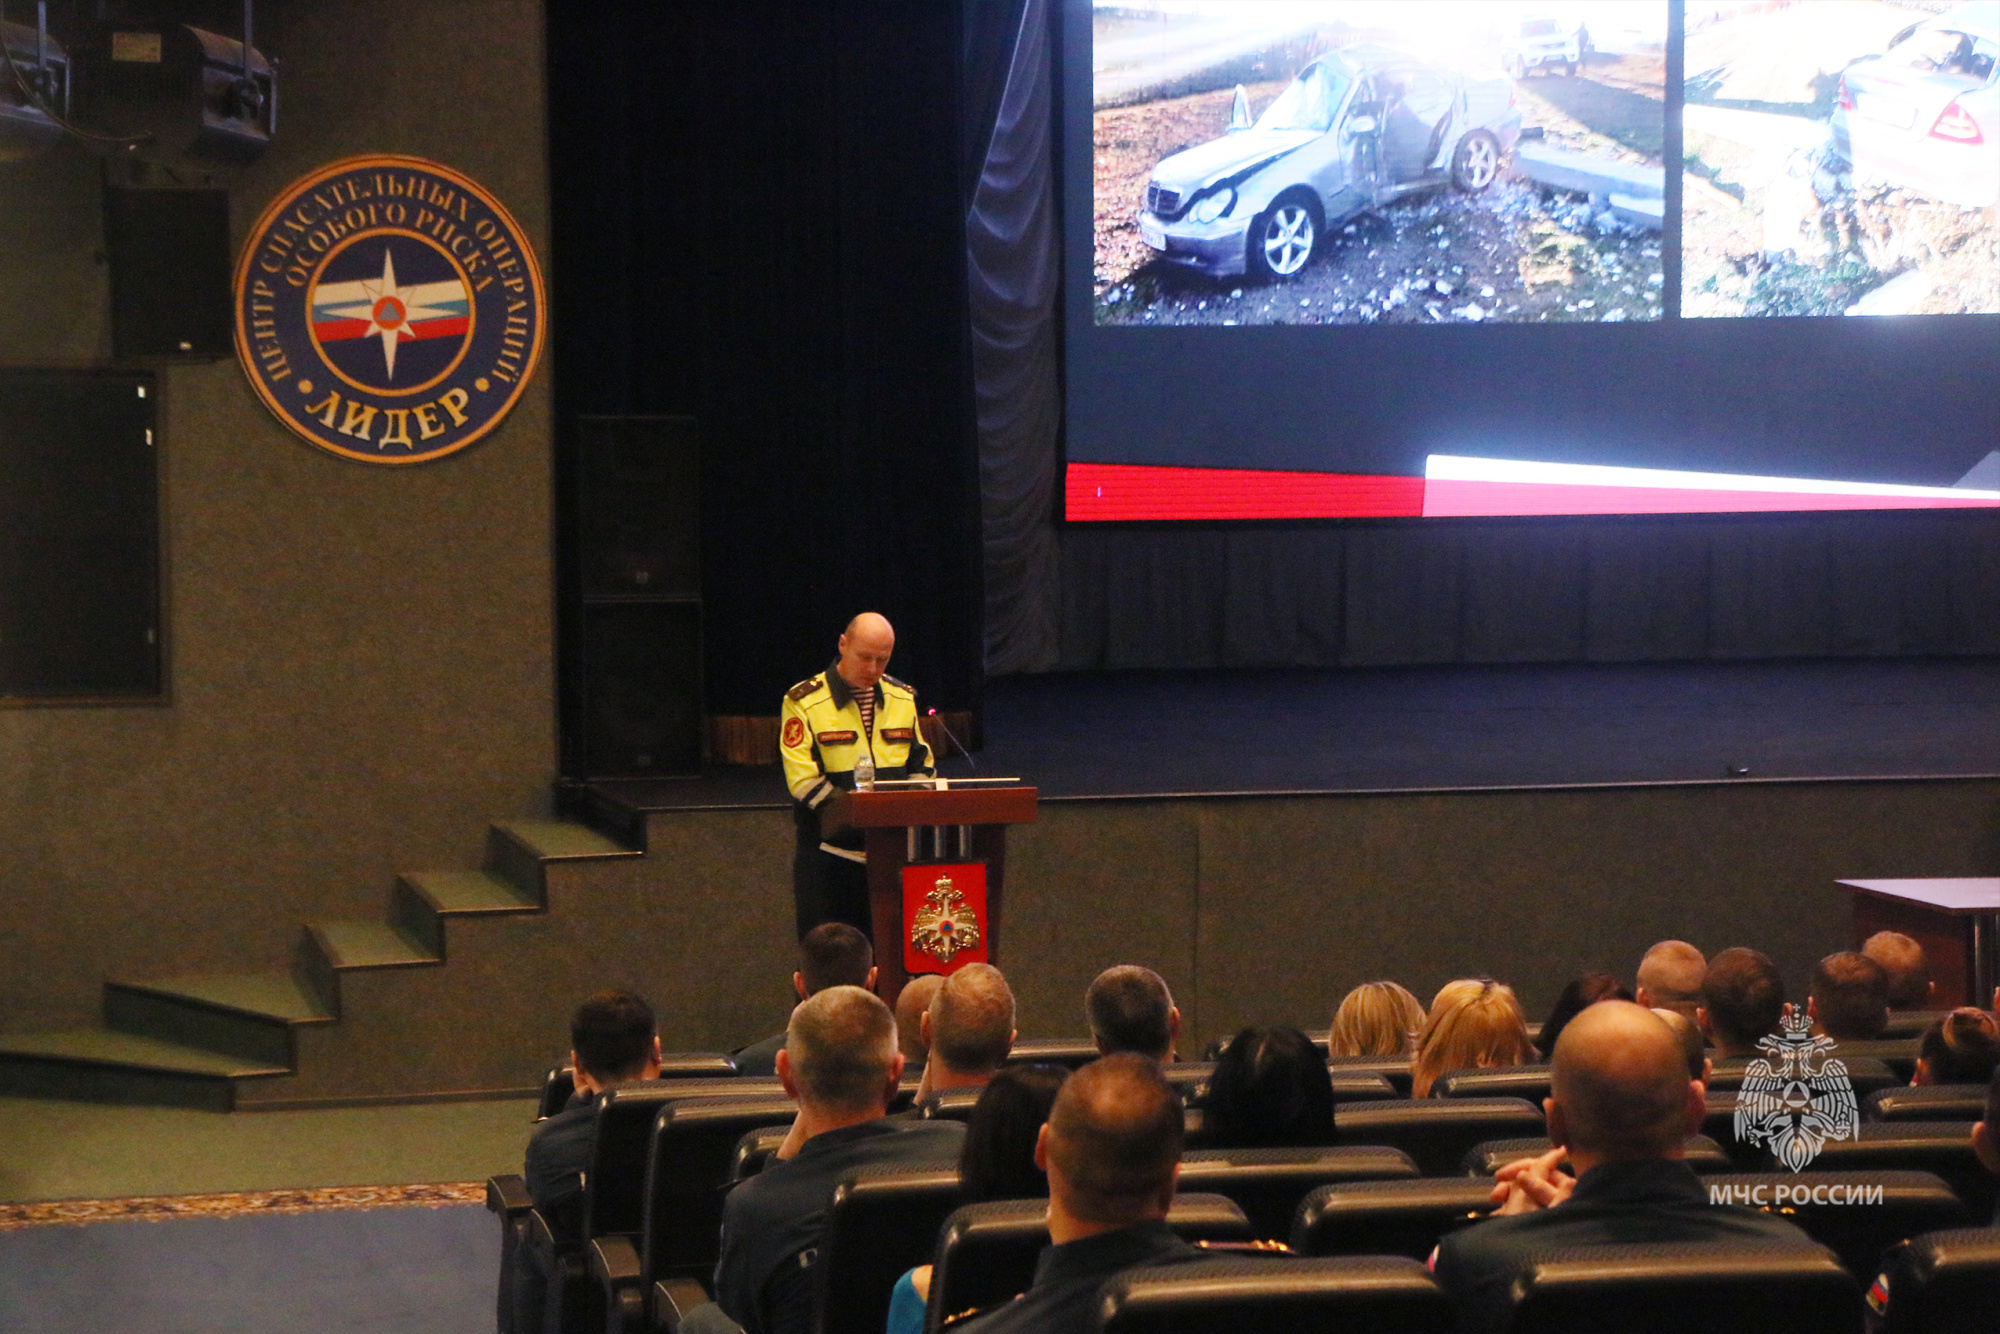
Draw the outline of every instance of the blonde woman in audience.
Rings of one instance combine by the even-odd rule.
[[[1413,994],[1396,982],[1384,980],[1361,984],[1352,989],[1341,1002],[1333,1018],[1329,1042],[1329,1056],[1399,1057],[1408,1055],[1425,1017],[1421,1004]]]
[[[1437,995],[1418,1037],[1412,1064],[1413,1080],[1412,1097],[1428,1097],[1441,1076],[1456,1069],[1506,1067],[1533,1061],[1534,1052],[1517,999],[1511,988],[1488,979],[1463,979],[1447,983]]]

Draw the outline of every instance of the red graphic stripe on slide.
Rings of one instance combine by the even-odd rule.
[[[1424,478],[1403,476],[1072,463],[1066,468],[1065,515],[1073,521],[1273,519],[1414,516],[1424,513]]]

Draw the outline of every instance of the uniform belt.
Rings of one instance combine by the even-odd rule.
[[[825,842],[820,842],[819,849],[823,852],[860,864],[866,865],[867,858],[865,852],[837,847]]]

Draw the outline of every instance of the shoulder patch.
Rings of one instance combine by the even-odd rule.
[[[885,684],[901,689],[913,698],[917,695],[915,689],[906,683],[885,673],[882,679]]]
[[[787,698],[794,702],[798,702],[811,694],[823,685],[822,677],[816,677],[800,682],[787,692]]]

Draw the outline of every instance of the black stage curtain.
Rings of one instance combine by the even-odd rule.
[[[1863,513],[1490,522],[1465,520],[1335,527],[1067,527],[1061,532],[1063,669],[1188,668],[2000,654],[2000,517],[1988,512]]]
[[[930,706],[976,708],[981,677],[978,479],[967,350],[960,8],[931,0],[774,0],[742,5],[577,0],[547,7],[559,497],[579,414],[693,413],[703,430],[703,525],[707,711],[719,714],[775,714],[783,688],[827,662],[846,616],[872,606],[898,623],[896,674],[918,685]],[[563,530],[558,550],[574,552],[574,532]]]

